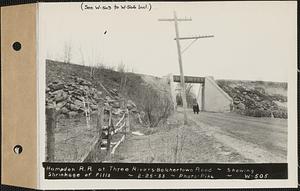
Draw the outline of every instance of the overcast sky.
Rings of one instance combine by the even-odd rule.
[[[163,76],[169,73],[179,74],[179,69],[176,42],[174,41],[175,31],[173,22],[159,22],[158,18],[173,18],[173,11],[177,12],[178,17],[191,17],[192,21],[179,23],[180,37],[202,35],[214,35],[214,38],[202,39],[197,40],[183,55],[183,65],[185,75],[205,76],[213,76],[218,79],[264,80],[269,81],[288,81],[288,67],[295,67],[296,55],[296,2],[260,2],[204,2],[176,3],[151,3],[152,10],[81,10],[81,3],[43,3],[40,10],[40,29],[42,49],[40,53],[50,59],[63,60],[64,54],[64,46],[70,43],[72,50],[72,57],[71,62],[79,64],[85,63],[91,65],[101,62],[105,65],[116,66],[121,63],[125,64],[130,71],[158,76]],[[192,41],[181,41],[182,50]],[[120,5],[125,3],[105,3],[105,5]],[[87,3],[92,6],[100,3]],[[126,3],[136,5],[140,3]]]

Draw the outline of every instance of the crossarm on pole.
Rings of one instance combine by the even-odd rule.
[[[177,21],[192,21],[192,19],[190,18],[178,18]],[[158,19],[158,21],[176,21],[173,19]]]
[[[202,36],[188,37],[179,37],[178,40],[189,40],[194,39],[207,38],[211,38],[215,36],[213,35],[205,35],[207,36]],[[176,38],[173,39],[176,40]]]

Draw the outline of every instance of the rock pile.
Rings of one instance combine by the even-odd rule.
[[[239,109],[260,109],[264,110],[271,109],[278,109],[278,108],[277,104],[273,101],[271,97],[266,95],[266,94],[261,93],[261,91],[254,89],[250,89],[240,86],[233,87],[227,86],[222,86],[222,89],[232,97],[234,105]]]
[[[251,88],[244,87],[240,85],[232,86],[226,84],[220,83],[220,87],[231,97],[233,98],[233,102],[235,110],[240,111],[244,114],[246,115],[258,117],[270,117],[287,118],[287,112],[285,109],[281,108],[277,105],[275,101],[279,101],[281,102],[288,101],[283,97],[285,96],[272,96],[267,94],[263,88]]]
[[[92,83],[84,79],[78,77],[72,76],[72,81],[67,83],[57,80],[49,83],[46,89],[46,107],[52,108],[56,108],[60,113],[71,117],[87,113],[91,114],[97,112],[99,103],[106,106],[111,106],[113,110],[113,114],[121,114],[124,112],[121,108],[122,100],[124,100],[118,93],[117,89],[107,89],[110,95],[111,96],[105,96],[103,92],[98,90],[93,87]],[[127,107],[131,112],[137,112],[137,108],[133,101],[128,100]]]

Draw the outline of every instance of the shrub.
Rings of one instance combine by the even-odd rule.
[[[150,127],[154,127],[158,126],[158,124],[165,121],[171,113],[173,106],[173,104],[170,98],[166,95],[165,95],[150,87],[148,87],[143,90],[144,95],[141,100],[142,100],[142,105],[144,112],[145,110],[147,120],[149,123]]]
[[[287,119],[288,118],[287,111],[283,110],[275,110],[277,111],[273,111],[273,114],[274,118],[282,118]]]
[[[259,117],[271,117],[272,113],[270,110],[256,109],[246,109],[244,112],[244,113],[246,116]]]

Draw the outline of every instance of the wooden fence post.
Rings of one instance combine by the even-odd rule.
[[[56,127],[56,112],[54,108],[46,108],[46,145],[46,161],[49,162],[53,162],[55,158],[54,159],[55,151],[55,140],[54,131]]]
[[[101,152],[101,148],[102,136],[102,129],[103,115],[103,111],[105,110],[101,109],[101,107],[102,106],[98,105],[97,121],[97,126],[98,136],[99,148],[97,148],[98,151],[96,152]]]
[[[109,155],[110,151],[111,137],[111,132],[112,124],[111,126],[112,122],[112,117],[111,108],[109,108],[109,120],[107,134],[108,132],[107,143],[107,149],[106,149]]]
[[[127,110],[127,119],[126,124],[127,122],[126,126],[128,127],[126,127],[128,132],[130,132],[130,113],[128,109]]]

